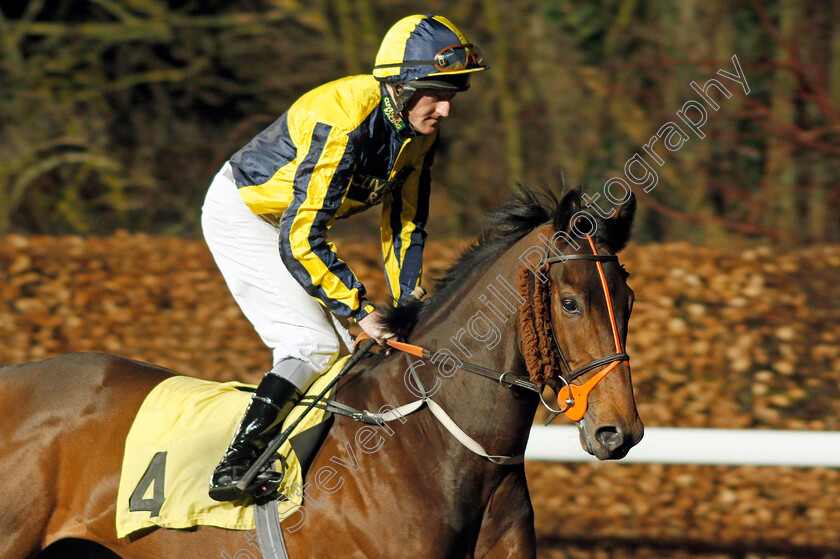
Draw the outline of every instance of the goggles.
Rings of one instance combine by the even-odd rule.
[[[471,67],[481,66],[483,59],[483,55],[479,47],[471,43],[465,43],[446,47],[437,53],[432,60],[409,61],[400,63],[380,64],[374,67],[376,69],[399,67],[406,67],[433,64],[439,72],[452,72],[470,68]]]
[[[483,61],[483,56],[479,47],[471,43],[467,43],[446,47],[436,54],[432,62],[438,71],[442,72],[457,71],[470,67],[471,63],[475,66],[480,66]]]

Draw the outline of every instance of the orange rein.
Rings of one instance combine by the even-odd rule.
[[[430,358],[431,354],[428,350],[422,347],[401,342],[391,338],[385,340],[385,343],[391,347],[397,350],[423,358]],[[365,332],[360,332],[355,339],[354,351],[359,349],[361,342],[372,338]]]

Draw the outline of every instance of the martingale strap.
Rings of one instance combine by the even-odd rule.
[[[314,403],[312,407],[318,407],[334,413],[348,417],[363,423],[380,425],[403,417],[420,410],[426,404],[437,420],[463,445],[471,451],[499,465],[510,465],[522,463],[524,459],[524,454],[508,456],[489,454],[482,445],[473,439],[456,424],[441,406],[430,397],[421,382],[410,357],[406,353],[406,360],[415,383],[423,395],[421,399],[398,407],[383,413],[373,413],[369,411],[357,409],[332,399],[324,399]],[[513,381],[503,381],[504,374],[499,379],[501,383]],[[491,378],[498,378],[497,374]]]
[[[427,393],[415,369],[414,364],[407,353],[406,357],[412,376],[425,397],[420,402],[426,403],[429,407],[433,414],[444,427],[463,445],[472,452],[489,460],[494,463],[501,465],[507,465],[518,464],[524,462],[524,454],[508,456],[494,455],[489,455],[482,445],[467,435],[448,415],[439,404],[426,395]]]

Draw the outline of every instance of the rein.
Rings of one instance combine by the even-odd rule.
[[[499,382],[502,386],[509,387],[515,386],[541,394],[544,385],[527,380],[522,377],[516,376],[509,372],[503,372],[459,360],[460,363],[459,368],[469,372],[474,373],[489,379]],[[387,344],[397,350],[426,359],[431,359],[435,352],[423,347],[393,340],[386,340]]]

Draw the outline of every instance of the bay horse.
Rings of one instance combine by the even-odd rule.
[[[137,410],[150,389],[176,373],[148,364],[104,354],[74,354],[0,369],[0,507],[0,558],[67,557],[146,559],[166,557],[231,558],[258,557],[247,532],[202,527],[186,530],[150,529],[132,538],[116,538],[115,506],[124,442]],[[359,423],[339,416],[314,459],[309,473],[328,467],[338,473],[307,488],[305,507],[282,521],[290,557],[440,557],[519,558],[536,556],[533,513],[523,463],[500,465],[474,454],[453,437],[426,408],[377,430],[378,439],[359,440]],[[517,284],[519,271],[527,267],[534,284],[541,269],[550,277],[546,315],[567,366],[579,368],[623,348],[633,299],[624,270],[613,257],[628,242],[636,201],[631,197],[612,218],[592,217],[591,245],[572,236],[572,218],[582,211],[579,188],[560,199],[521,188],[513,202],[491,216],[486,232],[448,271],[430,300],[407,311],[395,310],[387,320],[409,342],[432,348],[448,348],[451,356],[517,376],[527,375],[521,316],[527,304],[506,315],[504,307],[517,297],[504,289]],[[433,360],[419,363],[415,370],[420,382],[459,427],[495,455],[523,454],[541,396],[461,371],[446,370]],[[592,388],[578,424],[582,448],[601,459],[621,459],[642,437],[643,427],[635,406],[628,362],[613,360],[613,370]],[[405,353],[369,357],[340,382],[335,399],[358,408],[376,410],[386,404],[396,406],[416,399],[417,384],[407,383]],[[555,265],[527,264],[535,248],[569,254],[608,255],[597,262],[589,256]],[[560,368],[541,380],[556,391],[563,390]],[[580,378],[597,376],[596,366]]]

